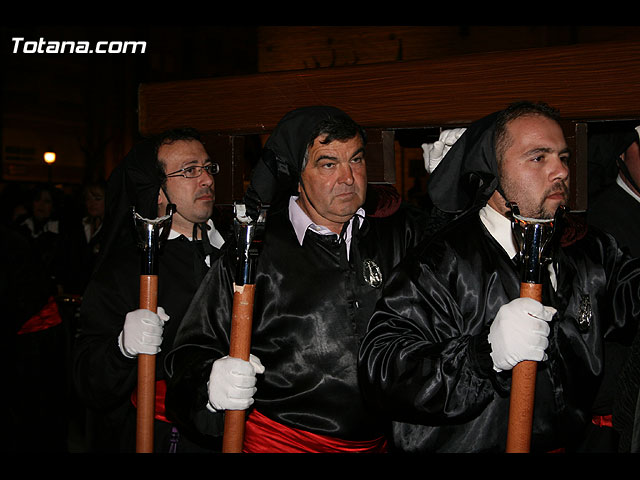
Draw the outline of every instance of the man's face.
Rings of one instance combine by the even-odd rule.
[[[87,213],[90,217],[96,217],[100,218],[104,217],[105,205],[105,198],[104,191],[99,188],[92,188],[87,191],[85,198],[85,205]]]
[[[640,185],[640,146],[638,142],[633,142],[635,143],[631,144],[623,155],[623,160],[627,167],[632,178],[636,185]],[[631,189],[635,190],[635,188],[627,182],[626,182]],[[635,192],[640,196],[640,192]]]
[[[193,235],[193,224],[206,222],[212,215],[215,197],[214,182],[213,177],[203,170],[201,175],[196,178],[186,178],[182,176],[170,177],[166,179],[166,188],[170,201],[176,205],[177,211],[172,220],[172,229],[187,236]],[[190,166],[201,166],[212,162],[201,142],[194,140],[185,141],[181,140],[168,144],[164,144],[159,148],[158,157],[164,164],[165,173],[169,174]],[[161,189],[158,200],[158,215],[164,215],[166,211],[167,198]]]
[[[38,220],[44,220],[49,219],[53,211],[53,200],[50,193],[47,191],[42,191],[38,198],[34,199],[32,203],[33,211],[33,216]]]
[[[302,183],[299,187],[300,194],[298,202],[301,207],[314,223],[322,225],[339,234],[344,223],[350,220],[357,210],[364,204],[366,193],[367,177],[362,138],[358,135],[351,139],[343,141],[337,140],[325,145],[320,142],[325,136],[317,137],[309,150],[308,161],[302,173]]]
[[[558,206],[567,204],[569,193],[569,173],[568,162],[570,155],[561,127],[554,120],[538,115],[526,115],[510,122],[507,126],[509,142],[499,166],[501,185],[508,201],[517,203],[521,215],[532,218],[553,218]],[[501,195],[496,191],[489,201],[490,205],[504,215],[507,210]]]

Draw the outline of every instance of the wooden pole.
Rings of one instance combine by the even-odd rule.
[[[248,361],[250,356],[251,337],[255,288],[255,284],[246,284],[239,286],[234,286],[234,292],[233,311],[230,338],[230,347],[229,356]],[[241,453],[243,448],[245,421],[245,410],[226,410],[223,441],[223,453]]]
[[[155,380],[156,360],[155,355],[138,354],[137,406],[137,420],[136,453],[153,453],[155,406]],[[157,312],[157,291],[158,279],[156,275],[140,275],[140,308],[147,309],[153,312]]]
[[[512,371],[512,379],[506,453],[528,453],[530,449],[531,432],[532,428],[537,362],[533,361],[524,361],[517,364]],[[542,301],[542,284],[521,283],[520,296]]]
[[[257,220],[251,219],[246,213],[246,205],[237,203],[234,207],[236,216],[234,227],[236,238],[237,261],[234,288],[233,308],[231,322],[229,356],[249,362],[250,356],[254,301],[256,284],[255,277],[257,262],[264,232],[264,223],[267,206],[262,206]],[[241,453],[243,449],[245,424],[245,410],[226,410],[222,449],[223,453]]]
[[[139,305],[141,309],[147,309],[157,314],[158,275],[158,266],[157,257],[160,247],[168,237],[172,222],[172,216],[176,209],[175,204],[168,204],[166,216],[150,220],[143,218],[132,209],[134,222],[139,237],[138,241],[142,251],[139,296]],[[136,453],[152,453],[154,441],[154,427],[156,394],[155,390],[156,376],[156,355],[138,354],[136,441]]]
[[[557,227],[561,223],[565,210],[565,205],[559,206],[552,221],[548,219],[532,219],[520,216],[519,208],[516,203],[508,203],[507,207],[511,209],[512,215],[512,229],[514,233],[514,238],[519,248],[519,257],[521,261],[520,284],[520,298],[531,298],[542,303],[542,271],[545,264],[551,259],[546,251],[553,246],[554,240],[560,231]],[[506,449],[506,453],[528,453],[530,449],[533,423],[533,416],[537,367],[537,361],[524,361],[517,364],[512,370],[512,379]]]

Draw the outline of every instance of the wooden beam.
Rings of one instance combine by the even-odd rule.
[[[574,212],[587,210],[588,193],[588,181],[587,177],[588,171],[588,127],[586,123],[582,122],[562,122],[563,131],[568,145],[572,152],[572,155],[569,163],[570,175],[570,201],[569,206]]]
[[[476,54],[437,60],[413,61],[214,78],[141,85],[139,89],[139,129],[144,135],[180,125],[189,125],[204,131],[234,134],[268,134],[283,115],[295,107],[316,104],[330,104],[343,109],[365,127],[389,129],[467,124],[516,100],[542,100],[559,109],[564,118],[583,121],[639,118],[640,111],[640,42],[615,42]]]

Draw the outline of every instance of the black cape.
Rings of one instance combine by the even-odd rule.
[[[135,451],[135,408],[132,403],[132,394],[136,388],[137,360],[123,357],[118,345],[118,337],[123,327],[126,314],[139,308],[139,290],[142,260],[133,221],[132,206],[143,218],[157,218],[157,200],[163,177],[157,166],[154,139],[148,139],[136,145],[123,161],[114,170],[108,182],[105,222],[105,239],[94,274],[85,292],[80,313],[80,333],[74,349],[73,370],[74,380],[79,395],[95,418],[98,431],[91,435],[92,449],[99,451]],[[163,358],[172,346],[175,333],[188,306],[207,270],[202,242],[193,242],[182,236],[166,242],[158,256],[158,305],[164,308],[170,319],[165,325],[161,350],[156,361],[156,380],[164,380]],[[168,451],[172,425],[164,421],[155,421],[155,452]],[[214,249],[213,260],[219,255],[219,250]]]
[[[315,433],[351,440],[370,440],[384,433],[382,419],[368,410],[361,400],[356,371],[359,343],[380,293],[380,285],[367,283],[363,273],[365,261],[373,261],[378,266],[384,280],[409,246],[416,243],[422,230],[405,221],[403,209],[391,217],[366,219],[356,238],[352,239],[352,253],[347,263],[345,246],[336,235],[326,236],[307,231],[303,246],[299,244],[288,216],[288,208],[271,208],[268,216],[263,248],[258,263],[251,351],[265,366],[265,375],[259,375],[254,407],[264,415],[283,424]],[[228,354],[230,325],[233,305],[234,259],[233,251],[229,250],[209,271],[178,331],[174,349],[167,358],[167,369],[170,375],[166,407],[181,423],[199,432],[214,436],[222,434],[222,413],[213,414],[207,410],[207,383],[213,361]]]
[[[472,124],[451,149],[433,173],[428,185],[429,194],[436,208],[459,216],[408,257],[394,272],[373,315],[360,357],[363,391],[373,404],[396,420],[394,431],[398,448],[405,451],[444,451],[455,452],[504,451],[510,374],[494,375],[487,336],[489,326],[502,305],[519,296],[520,281],[516,267],[481,223],[477,212],[500,186],[494,143],[496,112]],[[604,375],[604,340],[629,342],[637,328],[637,318],[632,314],[638,302],[638,263],[623,255],[612,237],[596,231],[588,232],[580,221],[568,214],[561,228],[554,259],[559,269],[557,294],[549,288],[543,302],[559,309],[558,320],[554,321],[548,362],[539,363],[533,446],[535,451],[547,451],[560,447],[574,447],[581,438]],[[582,308],[591,307],[590,325],[583,333],[578,325]]]
[[[382,433],[381,419],[371,415],[362,402],[357,381],[357,352],[371,312],[380,292],[380,285],[366,282],[365,266],[374,262],[384,279],[410,246],[416,244],[425,231],[422,213],[415,216],[409,210],[393,208],[395,214],[381,218],[367,218],[351,243],[351,254],[347,262],[345,243],[336,235],[326,236],[307,231],[303,245],[299,244],[288,216],[289,195],[296,195],[304,154],[309,144],[318,133],[315,128],[326,118],[347,116],[334,107],[316,106],[297,109],[285,115],[268,140],[260,164],[253,174],[246,201],[271,204],[267,217],[265,236],[257,267],[252,343],[252,353],[260,358],[267,371],[259,377],[254,407],[273,420],[312,432],[350,440],[372,440]],[[207,384],[213,361],[228,354],[230,325],[232,316],[235,251],[229,248],[207,275],[177,334],[175,348],[168,356],[166,365],[170,375],[166,406],[183,427],[212,436],[221,436],[223,413],[210,413],[206,406],[208,399]]]
[[[511,372],[494,373],[489,355],[488,328],[502,305],[519,296],[520,281],[516,266],[482,224],[476,212],[471,212],[455,221],[407,259],[394,272],[386,285],[363,343],[360,360],[362,389],[367,398],[383,412],[395,418],[394,441],[399,450],[409,452],[503,452],[505,447]],[[635,259],[622,255],[612,237],[591,231],[574,243],[558,250],[555,260],[558,266],[558,293],[547,287],[543,303],[556,307],[558,314],[551,323],[549,359],[538,366],[532,445],[532,452],[546,452],[558,448],[576,448],[592,416],[592,406],[605,373],[604,350],[605,339],[627,343],[637,329],[640,280],[640,263]],[[582,311],[588,306],[591,312],[588,325],[581,325]]]
[[[612,234],[622,246],[628,248],[633,256],[640,256],[640,203],[616,183],[619,171],[619,163],[622,167],[620,156],[634,142],[638,142],[638,133],[632,129],[628,131],[596,134],[589,139],[588,171],[589,185],[589,193],[587,219],[589,223]],[[627,172],[621,172],[625,177]]]

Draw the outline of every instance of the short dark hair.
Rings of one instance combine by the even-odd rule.
[[[181,127],[179,128],[169,129],[157,135],[153,138],[154,146],[154,153],[156,160],[156,165],[162,177],[164,177],[163,186],[166,181],[166,176],[165,167],[158,155],[160,148],[164,145],[172,144],[177,141],[202,141],[200,132],[196,129],[191,127]]]
[[[542,116],[558,122],[560,121],[560,115],[558,110],[543,102],[520,101],[511,104],[497,115],[494,142],[496,157],[499,164],[504,153],[510,144],[507,132],[507,127],[509,123],[518,118],[526,116]]]
[[[167,130],[159,134],[154,137],[154,145],[156,156],[161,146],[167,144],[171,144],[177,141],[190,141],[192,140],[201,141],[201,135],[199,131],[190,127],[181,127]]]
[[[328,144],[336,140],[342,141],[351,139],[359,135],[364,145],[366,145],[366,131],[350,117],[346,115],[334,115],[327,119],[319,123],[311,133],[303,161],[302,166],[303,170],[308,160],[308,153],[316,138],[322,136],[326,136],[321,143]]]

